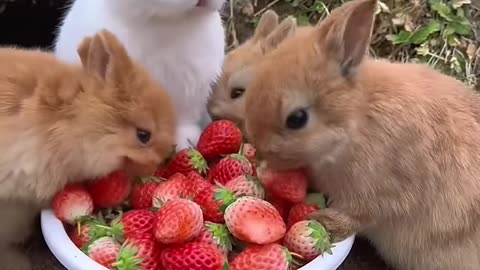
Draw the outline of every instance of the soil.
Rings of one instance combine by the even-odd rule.
[[[63,0],[1,0],[0,5],[0,45],[33,48],[51,49],[57,27],[60,20],[63,15],[67,1]],[[357,239],[350,254],[344,263],[339,269],[344,270],[386,270],[388,269],[367,241],[362,239]],[[24,247],[25,250],[31,259],[34,265],[34,270],[60,270],[65,269],[58,262],[50,252],[43,239],[40,230],[35,235]],[[249,16],[248,5],[241,5],[234,8],[238,42],[242,41],[252,33],[252,26]],[[222,14],[226,21],[230,13],[227,5],[227,7]]]

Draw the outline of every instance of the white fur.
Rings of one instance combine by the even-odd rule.
[[[207,116],[206,103],[212,85],[217,79],[221,71],[224,57],[225,41],[224,29],[218,11],[225,0],[206,0],[207,7],[196,7],[197,0],[78,0],[73,3],[61,26],[54,50],[59,58],[72,62],[79,61],[76,49],[83,38],[105,28],[113,32],[126,47],[131,57],[143,64],[171,95],[175,103],[178,114],[178,121],[177,150],[189,146],[188,140],[195,145],[201,132],[200,122]]]

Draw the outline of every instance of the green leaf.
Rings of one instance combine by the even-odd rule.
[[[412,43],[417,45],[422,44],[427,41],[430,36],[435,33],[440,31],[441,29],[441,25],[440,23],[436,21],[432,21],[427,25],[423,26],[415,31],[410,37],[409,39],[409,43]]]
[[[454,22],[450,22],[447,24],[447,28],[449,28],[456,33],[463,36],[467,36],[471,34],[472,29],[470,25],[466,25],[462,23]]]
[[[399,34],[391,35],[387,36],[387,39],[390,40],[393,45],[404,45],[408,44],[409,39],[412,34],[409,32],[403,30],[398,33]]]
[[[303,14],[299,14],[297,17],[297,24],[300,26],[310,25],[310,22],[308,16],[307,16]]]
[[[447,4],[440,2],[439,2],[431,5],[431,9],[437,12],[437,14],[447,21],[454,21],[454,17],[449,6]]]

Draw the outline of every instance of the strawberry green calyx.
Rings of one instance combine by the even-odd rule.
[[[143,261],[143,259],[137,257],[138,252],[138,248],[129,243],[125,242],[122,246],[117,260],[113,265],[117,270],[141,270],[140,265]]]
[[[190,148],[188,154],[189,159],[190,157],[190,163],[192,166],[199,174],[204,175],[207,173],[208,169],[208,165],[206,159],[202,156],[200,152],[193,148]]]
[[[289,251],[287,247],[282,246],[284,250],[286,259],[288,264],[288,269],[297,269],[302,266],[305,265],[304,258],[299,254]]]
[[[222,184],[217,183],[217,188],[214,193],[214,197],[216,201],[222,202],[220,209],[221,212],[224,213],[228,206],[235,202],[238,198],[237,196],[236,196],[230,191],[221,185]]]
[[[330,239],[330,237],[325,227],[320,223],[316,221],[312,220],[310,220],[308,224],[308,228],[312,230],[309,236],[310,237],[315,240],[315,246],[316,250],[320,252],[322,254],[325,252],[331,255],[332,253],[331,247],[335,247],[331,244]]]
[[[251,164],[249,160],[242,154],[240,154],[234,153],[236,154],[231,154],[226,157],[232,159],[237,160],[243,162],[247,162],[245,163]]]
[[[222,270],[230,270],[230,266],[229,266],[228,262],[225,262],[223,266]]]
[[[106,223],[101,216],[100,214],[98,219],[92,216],[84,216],[78,219],[77,228],[77,234],[80,235],[81,233],[81,226],[88,226],[88,232],[89,238],[90,240],[81,247],[80,246],[80,250],[84,252],[86,254],[89,245],[98,239],[105,236],[109,236],[109,231],[104,226],[108,227]]]
[[[232,237],[226,226],[222,224],[219,224],[207,221],[206,223],[205,221],[205,226],[209,229],[213,236],[216,240],[218,245],[225,248],[229,251],[232,251],[233,246],[232,243]]]
[[[106,224],[96,225],[97,228],[101,228],[105,231],[107,235],[105,236],[109,236],[111,237],[120,243],[121,243],[125,242],[123,230],[124,232],[124,227],[121,223],[122,218],[123,216],[123,212],[120,212],[116,218],[111,221],[110,226]]]
[[[139,177],[136,182],[141,184],[145,184],[150,182],[159,183],[166,181],[166,179],[154,176],[150,176],[146,177]]]
[[[318,207],[319,209],[323,209],[327,207],[326,202],[325,196],[321,193],[311,193],[307,195],[306,200],[306,204],[310,205],[314,205]]]

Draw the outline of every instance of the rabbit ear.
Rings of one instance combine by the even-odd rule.
[[[119,40],[110,32],[107,30],[101,30],[93,37],[86,37],[79,46],[77,52],[84,68],[88,73],[98,78],[115,84],[120,83],[125,79],[125,76],[132,67],[132,62],[126,50]]]
[[[341,71],[344,76],[349,76],[355,73],[356,69],[362,61],[367,53],[370,43],[374,23],[377,0],[352,0],[336,10],[326,19],[320,24],[317,38],[317,42],[327,55],[334,58],[339,63]]]
[[[271,10],[267,10],[261,17],[255,30],[254,36],[253,39],[254,41],[258,41],[263,39],[267,37],[277,26],[279,21],[279,17],[275,11]]]
[[[297,23],[296,18],[292,16],[289,16],[283,20],[275,29],[273,32],[268,35],[263,44],[263,52],[273,49],[284,40],[287,38],[292,36],[296,31],[297,27]]]

